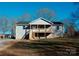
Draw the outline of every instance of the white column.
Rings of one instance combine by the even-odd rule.
[[[30,40],[33,40],[32,35],[31,24],[30,25],[29,37]]]

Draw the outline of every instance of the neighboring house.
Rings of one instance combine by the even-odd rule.
[[[33,22],[26,23],[22,23],[20,22],[16,23],[16,39],[19,39],[17,40],[22,39],[28,39],[32,40],[45,39],[49,39],[57,37],[63,36],[64,30],[63,31],[64,28],[63,23],[59,22],[52,22],[48,21],[45,19],[40,17],[40,18],[37,19],[32,21]]]
[[[0,34],[0,39],[6,38],[9,39],[14,39],[14,36],[13,38],[11,34]]]

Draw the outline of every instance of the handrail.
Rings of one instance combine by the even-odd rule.
[[[52,30],[51,26],[47,28],[46,31],[49,32]]]
[[[22,39],[26,38],[24,37],[29,34],[27,31],[22,38]]]
[[[35,38],[32,34],[32,38],[35,39]],[[32,33],[33,35],[33,32]]]

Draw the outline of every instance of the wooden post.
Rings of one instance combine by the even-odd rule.
[[[30,28],[29,39],[33,39],[32,36],[31,25],[30,23]]]
[[[38,31],[37,33],[37,39],[38,37]],[[38,24],[37,26],[37,31],[38,29]]]
[[[30,38],[30,28],[29,29],[29,40]],[[30,23],[29,26],[30,27]]]
[[[62,25],[62,38],[63,36],[64,30],[63,27],[63,23]]]
[[[46,35],[46,25],[44,25],[45,34],[44,32],[45,40],[47,38]]]
[[[51,25],[51,27],[52,37],[53,39],[53,31],[55,31],[55,29],[53,30],[52,26],[54,25]]]

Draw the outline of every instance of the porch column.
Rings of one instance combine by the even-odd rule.
[[[30,26],[29,37],[30,40],[31,38],[31,24]]]
[[[64,29],[63,28],[63,24],[62,26],[62,36],[63,38]]]
[[[40,39],[38,35],[38,31],[37,32],[37,38],[39,38]],[[39,30],[38,28],[38,24],[37,26],[37,30]]]
[[[52,32],[55,32],[55,28],[54,31],[52,27],[54,25],[51,25],[51,29],[52,37],[50,38],[53,38],[53,34],[56,35]]]
[[[46,34],[46,25],[44,25],[45,33],[44,32],[45,39],[47,39]]]
[[[30,40],[33,40],[32,35],[31,24],[30,25],[29,37]]]
[[[30,26],[29,31],[29,40],[30,38],[30,30],[31,26],[30,28],[31,25],[29,23],[29,28]]]

